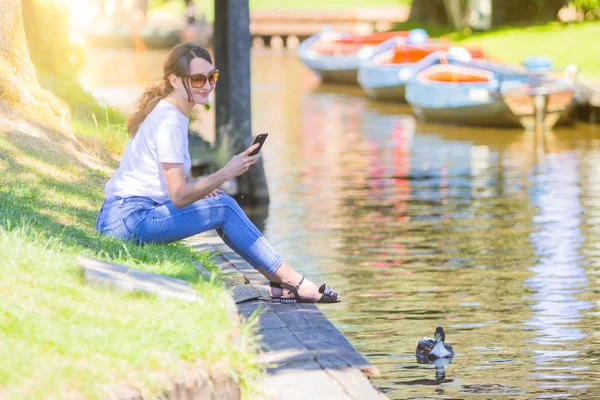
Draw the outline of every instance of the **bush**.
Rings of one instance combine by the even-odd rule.
[[[571,4],[573,4],[578,12],[586,19],[589,20],[596,19],[600,19],[600,0],[572,0]]]

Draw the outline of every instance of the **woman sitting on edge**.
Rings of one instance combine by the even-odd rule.
[[[318,286],[304,278],[282,259],[247,217],[236,201],[218,189],[221,184],[246,172],[258,159],[260,155],[249,156],[255,145],[236,155],[224,167],[213,174],[190,183],[184,180],[191,167],[188,147],[188,115],[196,104],[206,104],[219,76],[218,70],[213,67],[211,56],[206,49],[192,42],[173,47],[163,65],[163,81],[147,88],[141,97],[136,111],[127,121],[127,130],[131,137],[127,145],[119,167],[105,187],[105,198],[96,222],[96,230],[102,234],[139,243],[169,243],[215,228],[223,241],[270,281],[274,300],[284,302],[309,302],[330,303],[339,301],[337,293],[325,285]]]

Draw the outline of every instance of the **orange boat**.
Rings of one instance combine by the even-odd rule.
[[[304,40],[298,48],[298,57],[325,82],[350,83],[357,83],[358,68],[361,62],[373,54],[375,48],[382,43],[394,37],[404,37],[408,36],[408,31],[382,32],[375,33],[368,35],[355,35],[325,30]]]
[[[362,63],[359,69],[358,82],[369,97],[379,100],[405,102],[405,91],[406,83],[414,77],[414,69],[415,65],[435,53],[439,55],[448,50],[453,45],[449,40],[443,39],[436,41],[431,40],[411,41],[410,34],[408,40],[398,39],[393,39],[380,45],[369,59]],[[478,48],[466,48],[471,58],[484,58],[484,52]]]

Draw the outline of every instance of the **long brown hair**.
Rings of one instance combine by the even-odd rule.
[[[162,99],[171,93],[174,89],[170,82],[168,77],[172,74],[181,77],[189,75],[191,60],[195,58],[201,58],[212,64],[212,59],[209,52],[203,47],[193,42],[187,42],[178,45],[171,49],[163,64],[163,80],[156,83],[146,88],[138,101],[135,112],[129,117],[126,125],[128,133],[132,137],[136,134],[141,124],[158,103]],[[183,85],[187,92],[190,103],[192,99],[188,81],[183,78]]]

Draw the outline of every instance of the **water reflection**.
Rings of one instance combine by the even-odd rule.
[[[308,178],[285,190],[296,192],[293,198],[302,203],[304,216],[319,224],[309,226],[298,252],[293,248],[286,249],[293,260],[315,275],[322,271],[309,268],[316,263],[326,268],[327,280],[333,280],[347,294],[344,306],[325,310],[382,371],[384,378],[378,382],[391,397],[404,398],[422,395],[423,373],[403,356],[413,352],[411,346],[423,326],[436,326],[439,321],[450,320],[451,328],[468,357],[458,360],[463,371],[461,384],[479,384],[488,380],[488,385],[505,386],[519,378],[519,367],[508,366],[505,376],[498,377],[490,369],[513,363],[522,346],[506,346],[514,336],[523,337],[515,311],[522,308],[522,283],[529,274],[523,269],[514,274],[514,264],[531,264],[534,255],[528,241],[531,210],[524,192],[526,175],[517,172],[509,179],[502,179],[504,158],[494,143],[474,145],[472,141],[449,140],[434,132],[416,132],[417,125],[411,116],[379,112],[359,96],[344,96],[319,90],[305,94],[301,110],[307,113],[301,124],[306,139],[301,146],[320,151],[307,151]],[[266,233],[274,241],[283,240],[271,216]],[[442,381],[444,393],[460,393],[460,384]],[[327,197],[312,196],[311,186],[319,184],[318,194],[327,189]],[[472,346],[484,343],[498,350],[472,350]],[[293,211],[282,209],[277,217],[285,220]],[[309,258],[301,252],[313,251],[319,256]],[[509,289],[499,288],[506,281],[514,282]],[[407,393],[406,382],[415,383]],[[320,109],[321,119],[313,117]],[[498,202],[497,196],[510,197]]]
[[[579,162],[575,151],[560,153],[548,154],[533,176],[533,185],[530,191],[532,202],[540,211],[533,219],[538,228],[530,237],[539,260],[530,270],[535,274],[525,282],[534,291],[529,298],[534,302],[531,306],[533,314],[530,320],[524,323],[537,332],[533,341],[541,346],[534,350],[535,365],[533,375],[541,388],[560,389],[554,392],[567,394],[571,390],[583,389],[590,386],[577,381],[571,372],[579,363],[580,351],[567,347],[569,342],[582,341],[588,336],[579,328],[582,312],[593,307],[588,301],[579,300],[578,295],[587,291],[588,279],[582,264],[585,261],[579,251],[584,239],[580,228],[584,209],[579,199],[581,192]]]
[[[453,360],[450,358],[438,358],[434,360],[431,360],[425,357],[416,356],[416,360],[418,364],[433,365],[435,370],[435,383],[431,383],[427,380],[422,380],[413,381],[410,384],[435,384],[445,383],[452,382],[452,379],[446,379],[446,375],[445,366],[450,364]],[[408,384],[410,383],[405,382],[402,384]]]
[[[291,264],[316,281],[325,281],[345,296],[342,303],[321,308],[382,373],[374,382],[393,399],[422,398],[538,398],[573,395],[590,398],[600,391],[600,378],[593,373],[599,366],[600,227],[600,128],[581,124],[570,130],[558,129],[542,139],[517,129],[502,130],[432,125],[415,121],[408,106],[378,103],[365,98],[358,88],[343,88],[320,85],[312,73],[303,67],[292,52],[256,49],[252,58],[252,96],[253,132],[270,132],[263,154],[271,198],[269,212],[262,219],[266,236]],[[457,354],[450,365],[443,365],[447,379],[433,379],[431,365],[424,368],[413,358],[416,339],[443,324]],[[111,70],[115,86],[130,86],[128,63],[104,64],[100,56],[88,73]],[[155,63],[136,66],[150,77],[156,76]],[[102,87],[102,78],[88,78]],[[209,127],[204,132],[210,140]]]

